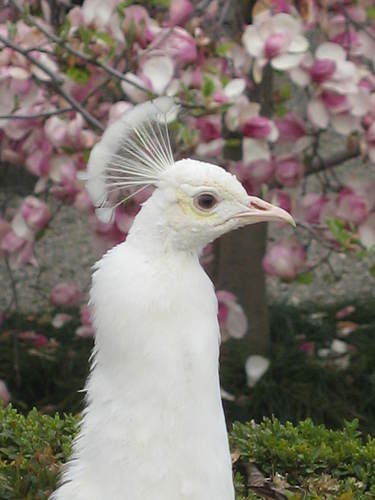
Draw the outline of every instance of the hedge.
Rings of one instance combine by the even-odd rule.
[[[349,422],[342,431],[332,431],[321,425],[316,425],[310,420],[305,420],[294,426],[288,422],[284,424],[276,419],[266,419],[259,424],[253,422],[235,423],[230,434],[237,500],[249,500],[263,498],[306,500],[357,500],[375,498],[375,438],[365,437],[358,431],[357,421]],[[0,499],[5,500],[46,500],[55,487],[61,464],[65,462],[71,451],[71,443],[77,427],[77,417],[69,415],[62,417],[57,414],[53,417],[41,414],[35,409],[25,416],[10,406],[0,409]]]

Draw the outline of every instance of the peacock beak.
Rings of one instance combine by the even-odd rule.
[[[287,211],[283,209],[254,196],[249,196],[249,201],[247,210],[235,216],[242,219],[248,219],[245,221],[249,224],[260,222],[276,221],[289,223],[295,227],[296,226],[295,222],[293,218]]]

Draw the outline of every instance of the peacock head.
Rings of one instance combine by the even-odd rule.
[[[208,243],[225,233],[246,225],[266,221],[282,221],[294,224],[294,220],[288,212],[255,196],[249,196],[237,178],[222,168],[215,165],[191,159],[174,161],[168,134],[168,123],[176,118],[178,109],[172,98],[163,97],[137,106],[124,115],[107,129],[101,140],[94,148],[91,154],[88,167],[87,188],[97,208],[97,216],[104,221],[109,221],[117,205],[124,202],[128,195],[118,197],[119,193],[126,193],[130,188],[134,194],[151,185],[157,187],[144,205],[138,220],[142,220],[142,225],[135,223],[138,232],[144,228],[150,231],[152,227],[175,246],[191,249],[200,249]]]

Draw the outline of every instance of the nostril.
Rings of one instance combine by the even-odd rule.
[[[256,202],[257,201],[252,201],[251,204],[252,207],[258,210],[262,211],[266,211],[267,209],[267,207]]]

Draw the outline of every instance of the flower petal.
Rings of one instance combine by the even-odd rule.
[[[331,116],[331,124],[335,131],[342,135],[348,136],[352,132],[360,128],[359,118],[353,116],[348,113],[342,113]]]
[[[308,50],[309,44],[308,40],[303,36],[301,35],[297,35],[292,41],[289,46],[288,51],[290,52],[297,53],[304,52]]]
[[[345,61],[346,57],[346,53],[344,49],[339,45],[335,43],[329,42],[325,42],[319,46],[315,53],[316,59],[332,59],[337,62],[340,61]]]
[[[243,160],[246,164],[261,159],[268,160],[272,157],[268,146],[266,141],[263,141],[250,138],[243,138]]]
[[[271,65],[274,69],[281,70],[288,70],[298,66],[303,59],[305,55],[301,53],[297,54],[298,53],[291,54],[285,53],[287,54],[282,54],[272,59],[271,64]]]
[[[242,36],[242,42],[245,48],[250,55],[254,57],[258,57],[263,53],[264,42],[260,36],[259,36],[257,28],[251,25],[247,27]]]
[[[314,99],[308,103],[307,111],[307,115],[310,121],[316,126],[320,128],[327,128],[329,121],[329,114],[326,108],[320,99]]]
[[[173,76],[174,72],[174,66],[173,62],[171,58],[167,56],[154,56],[146,61],[143,66],[142,71],[143,75],[148,78],[151,83],[153,89],[155,93],[160,95],[164,93],[166,88],[170,82]]]

